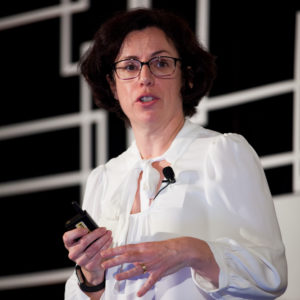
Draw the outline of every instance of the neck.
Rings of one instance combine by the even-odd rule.
[[[184,117],[177,119],[170,122],[164,126],[156,126],[158,127],[152,126],[146,126],[142,128],[138,128],[132,127],[136,141],[137,146],[143,159],[149,159],[154,157],[161,156],[168,149],[178,133],[183,126],[185,121]]]

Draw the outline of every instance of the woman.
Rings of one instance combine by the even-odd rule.
[[[136,140],[130,148],[118,157],[95,169],[89,176],[83,205],[100,226],[92,232],[82,228],[66,232],[63,238],[71,260],[77,264],[76,271],[83,283],[79,288],[75,272],[66,283],[65,299],[134,299],[139,296],[145,299],[251,299],[274,298],[283,293],[286,287],[286,263],[283,246],[271,196],[257,155],[242,136],[234,134],[220,134],[191,123],[187,118],[195,113],[195,108],[202,96],[208,92],[214,78],[214,58],[200,47],[193,33],[181,19],[167,12],[141,9],[119,14],[102,25],[95,37],[93,46],[83,59],[80,69],[91,87],[98,105],[110,111],[114,111],[131,126]],[[168,166],[175,171],[175,178],[163,174]]]

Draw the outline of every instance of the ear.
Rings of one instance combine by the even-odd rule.
[[[107,74],[106,77],[106,79],[109,84],[111,91],[113,95],[116,100],[119,100],[118,97],[116,86],[114,79],[113,80],[109,74]]]
[[[193,71],[191,66],[188,66],[187,68],[189,77],[188,82],[188,84],[191,90],[194,86],[193,79]]]

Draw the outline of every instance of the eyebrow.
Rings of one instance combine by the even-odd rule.
[[[154,52],[149,56],[152,58],[159,55],[159,54],[163,53],[170,54],[169,51],[165,50],[159,50]],[[130,59],[135,59],[139,60],[139,57],[138,56],[130,55],[128,56],[124,56],[126,57],[121,58],[121,60]]]
[[[151,56],[153,57],[158,55],[159,54],[163,53],[164,52],[167,54],[171,54],[166,50],[160,50],[158,51],[157,51],[153,53],[152,54]]]

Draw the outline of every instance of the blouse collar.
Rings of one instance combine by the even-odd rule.
[[[203,128],[197,124],[192,123],[189,119],[186,119],[184,125],[178,133],[165,153],[160,156],[152,158],[148,160],[142,159],[138,148],[134,140],[132,144],[128,150],[132,159],[127,160],[127,163],[132,166],[139,166],[143,165],[147,160],[152,162],[157,161],[164,160],[168,161],[171,165],[174,165],[177,159],[182,156],[182,155],[186,150],[195,138],[201,134]]]

